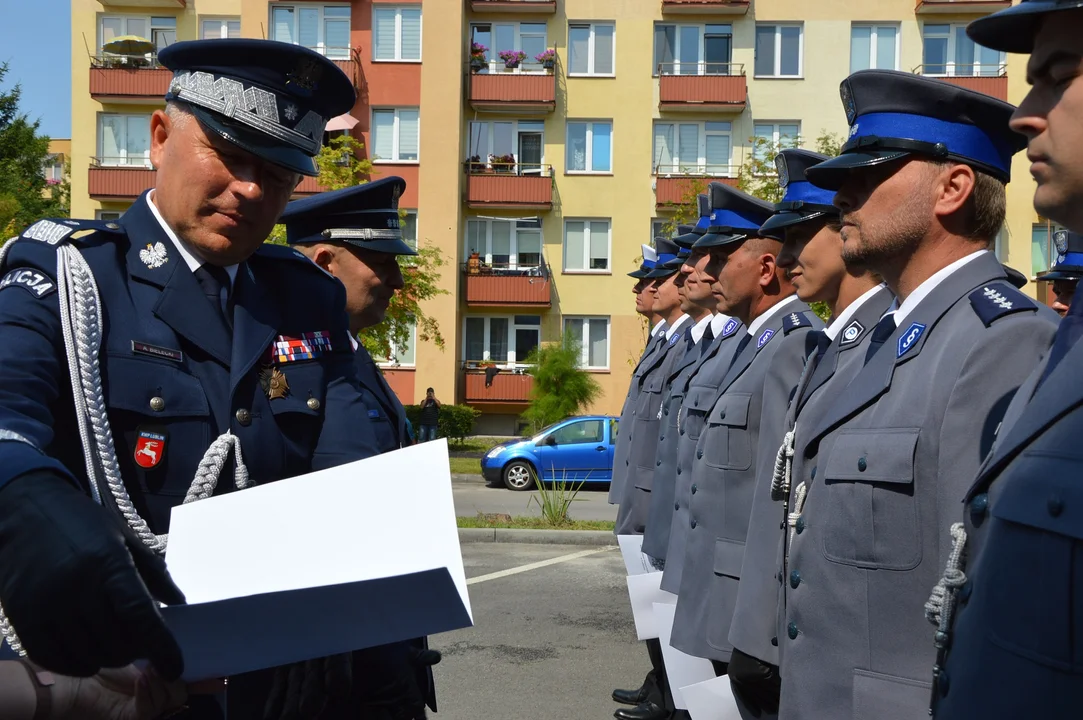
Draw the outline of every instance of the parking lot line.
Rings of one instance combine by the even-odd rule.
[[[471,578],[467,580],[467,585],[493,580],[565,562],[603,552],[617,550],[617,546],[608,546],[608,547],[589,549],[549,559]]]

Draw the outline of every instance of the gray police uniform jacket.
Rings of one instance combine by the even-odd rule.
[[[777,633],[779,594],[779,552],[787,531],[780,526],[786,521],[786,503],[771,499],[775,463],[769,447],[762,445],[766,454],[760,456],[748,536],[746,542],[735,611],[729,637],[732,646],[767,663],[777,666],[779,653]],[[812,343],[799,381],[790,398],[782,429],[784,433],[793,432],[799,420],[802,427],[813,421],[819,408],[832,397],[830,388],[836,380],[844,382],[855,374],[864,357],[864,340],[895,298],[888,289],[882,287],[864,300],[826,348],[821,358],[816,361],[817,346]],[[807,333],[806,338],[814,342],[819,334]]]
[[[728,662],[732,649],[728,638],[736,600],[760,457],[771,465],[783,434],[783,423],[790,393],[798,380],[804,363],[807,332],[824,326],[806,304],[795,299],[772,315],[734,360],[719,388],[723,391],[708,414],[696,448],[689,509],[689,532],[670,645],[690,655]]]
[[[932,629],[922,610],[951,550],[947,527],[958,518],[961,500],[992,443],[994,432],[1014,392],[1035,367],[1055,328],[1048,308],[1041,308],[1009,284],[996,257],[987,252],[951,273],[920,302],[845,388],[832,386],[836,401],[808,428],[796,450],[792,483],[805,482],[808,491],[803,510],[804,531],[794,537],[789,551],[781,673],[783,677],[780,718],[822,718],[827,707],[834,717],[877,720],[927,717],[933,661]]]
[[[633,373],[626,398],[621,412],[614,452],[613,469],[608,497],[608,504],[616,504],[620,502],[625,480],[630,472],[629,455],[631,447],[629,434],[621,431],[624,427],[629,427],[634,416],[636,401],[641,386],[642,376],[645,372],[651,358],[664,347],[665,335],[663,331],[659,335],[650,338]]]
[[[654,354],[645,365],[633,419],[621,428],[618,434],[626,436],[630,449],[628,458],[629,470],[624,483],[615,525],[615,535],[644,534],[654,471],[654,459],[659,437],[659,413],[672,368],[680,362],[688,348],[692,324],[689,318],[680,325],[659,352]]]
[[[687,350],[679,363],[673,368],[668,384],[668,389],[662,403],[658,446],[655,455],[655,465],[648,504],[642,552],[658,560],[665,560],[671,527],[678,459],[679,440],[681,436],[679,419],[685,394],[692,379],[706,360],[714,338],[708,339],[701,337],[700,341]]]
[[[1083,645],[1083,604],[1080,600],[1083,572],[1083,496],[1078,479],[1083,462],[1083,383],[1078,372],[1083,363],[1083,343],[1076,343],[1035,391],[1048,362],[1048,356],[1020,388],[1006,414],[993,449],[965,497],[962,515],[966,533],[965,582],[956,595],[953,626],[949,630],[950,645],[943,661],[934,706],[936,718],[1065,718],[1079,716],[1079,692],[1083,679],[1080,649]],[[990,676],[1004,680],[990,683]]]
[[[733,361],[734,352],[747,329],[739,319],[731,318],[708,349],[696,374],[689,384],[677,417],[678,448],[669,536],[665,554],[666,562],[660,588],[673,594],[678,592],[683,572],[689,528],[689,506],[692,482],[692,470],[697,444],[708,413],[720,393],[719,387]]]

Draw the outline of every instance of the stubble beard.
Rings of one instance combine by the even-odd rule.
[[[842,258],[847,268],[858,268],[884,274],[885,269],[896,267],[911,254],[930,229],[932,220],[929,210],[921,205],[914,196],[910,195],[905,203],[899,207],[887,218],[875,223],[873,227],[849,226],[842,231],[859,232],[859,243],[843,241]]]

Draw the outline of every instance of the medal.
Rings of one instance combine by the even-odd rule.
[[[265,367],[260,374],[260,379],[261,385],[268,398],[272,400],[280,398],[285,398],[289,392],[289,386],[285,375],[277,367]]]

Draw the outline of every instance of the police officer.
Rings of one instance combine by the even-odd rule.
[[[832,384],[831,402],[800,430],[791,482],[804,485],[805,498],[796,520],[805,530],[790,540],[784,622],[780,718],[820,718],[828,707],[834,716],[888,720],[918,717],[927,712],[934,655],[919,611],[953,548],[942,531],[958,514],[958,501],[988,447],[1010,397],[1036,363],[1053,330],[1049,311],[1015,290],[988,247],[1004,220],[1005,190],[1011,158],[1021,144],[1006,126],[1013,107],[986,95],[908,73],[874,70],[855,73],[842,82],[841,97],[852,131],[840,155],[805,170],[812,184],[836,191],[834,203],[842,212],[843,259],[880,274],[898,299],[870,334],[863,364],[846,386]]]
[[[814,187],[806,179],[806,170],[828,158],[805,150],[787,148],[775,158],[778,179],[786,194],[759,231],[784,243],[777,260],[804,303],[825,302],[831,313],[831,323],[821,332],[808,332],[805,365],[786,411],[781,455],[782,465],[772,456],[760,461],[735,613],[729,636],[735,650],[728,671],[735,695],[762,717],[778,713],[779,696],[777,608],[780,591],[777,557],[786,531],[779,521],[786,518],[787,459],[792,453],[795,432],[812,421],[818,404],[833,396],[829,388],[860,365],[862,343],[894,298],[875,275],[859,267],[847,267],[843,261],[838,210],[832,204],[833,192]]]
[[[796,384],[802,367],[807,333],[824,325],[798,297],[776,259],[782,243],[759,233],[759,228],[773,212],[774,207],[726,185],[711,185],[711,225],[694,247],[721,248],[715,258],[721,265],[713,290],[720,310],[739,319],[747,328],[734,351],[733,361],[723,377],[696,447],[689,498],[689,531],[670,644],[681,652],[712,660],[719,675],[725,673],[733,651],[728,638],[735,605],[759,462],[772,463],[782,435],[782,423],[790,390]],[[760,449],[771,448],[771,457]]]
[[[1083,427],[1083,390],[1079,372],[1083,348],[1078,342],[1083,306],[1074,302],[1059,326],[1048,354],[1021,386],[1005,416],[992,451],[965,494],[961,523],[950,530],[966,547],[964,558],[939,584],[929,604],[934,605],[940,664],[934,714],[937,719],[1043,717],[1078,716],[1078,689],[1083,680],[1078,655],[1083,614],[1079,591],[1083,570],[1080,540],[1083,534],[1077,485],[1082,460],[1079,440]],[[1012,117],[1010,126],[1027,137],[1031,171],[1036,181],[1035,210],[1075,232],[1083,232],[1083,179],[1078,172],[1083,162],[1083,129],[1078,121],[1083,92],[1079,69],[1083,54],[1079,41],[1083,26],[1083,1],[1026,1],[970,24],[967,34],[984,46],[1010,52],[1030,52],[1027,76],[1032,88]],[[1080,264],[1071,235],[1064,244],[1066,266]],[[951,522],[959,521],[958,505]]]
[[[81,676],[146,657],[167,680],[182,674],[182,654],[154,604],[184,602],[162,561],[171,508],[183,502],[375,455],[375,442],[353,367],[342,287],[292,249],[263,244],[302,175],[317,175],[315,160],[327,119],[351,109],[356,95],[351,82],[331,61],[300,46],[257,40],[178,42],[160,52],[159,61],[174,72],[165,107],[151,116],[151,159],[157,169],[156,188],[141,197],[117,223],[41,220],[3,248],[0,323],[5,340],[0,355],[0,600],[28,657],[52,671]],[[283,693],[269,717],[344,699],[351,689],[349,656],[313,663],[302,693]],[[264,672],[230,680],[231,717],[262,717],[274,673]],[[216,717],[218,710],[191,703],[193,717]],[[74,240],[76,230],[95,231]]]
[[[1063,319],[1070,308],[1078,282],[1083,276],[1083,236],[1064,230],[1059,230],[1054,233],[1054,243],[1057,254],[1049,270],[1037,274],[1037,280],[1051,282],[1054,298],[1051,306]]]

